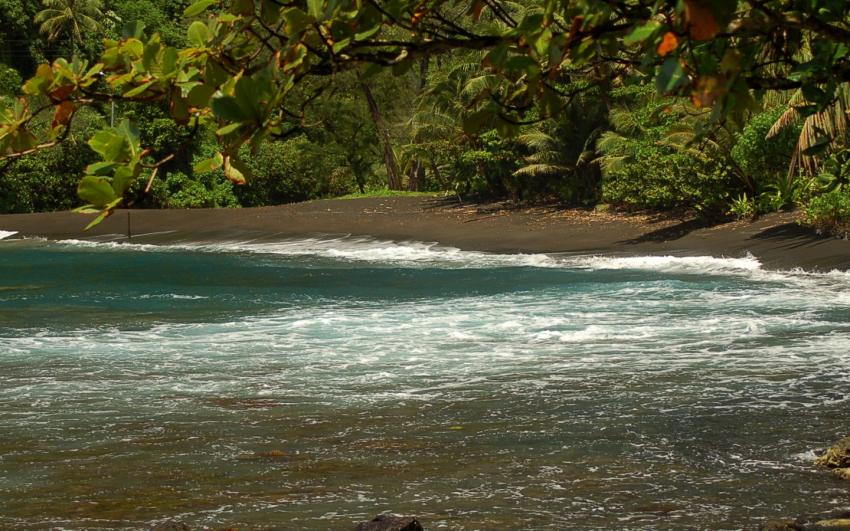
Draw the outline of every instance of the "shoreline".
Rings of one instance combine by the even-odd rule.
[[[501,204],[462,205],[450,199],[431,197],[380,197],[376,198],[319,200],[268,207],[233,209],[159,210],[120,210],[87,233],[82,230],[93,216],[67,212],[0,215],[0,230],[17,232],[16,236],[56,239],[127,239],[128,229],[133,242],[156,244],[183,242],[269,241],[309,237],[336,236],[365,237],[380,240],[435,243],[464,250],[497,253],[569,253],[576,254],[710,256],[736,258],[752,255],[767,268],[816,270],[850,269],[850,242],[820,235],[797,224],[793,213],[777,213],[764,216],[755,221],[736,221],[708,227],[695,220],[683,220],[666,216],[630,215],[551,207],[508,208]]]

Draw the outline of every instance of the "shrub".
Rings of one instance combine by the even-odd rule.
[[[0,64],[0,95],[9,95],[11,96],[19,94],[23,81],[21,75],[14,69],[4,64]]]
[[[850,230],[850,191],[845,187],[839,187],[811,199],[804,207],[805,221],[809,225],[824,233],[838,236],[847,237]]]
[[[730,204],[729,213],[736,216],[737,219],[751,219],[755,217],[758,211],[755,200],[748,198],[747,193],[744,193],[732,200]]]
[[[170,208],[215,208],[238,207],[239,203],[233,190],[234,186],[225,178],[222,172],[218,171],[197,174],[191,177],[178,171],[169,173],[163,182],[167,192],[166,206]]]
[[[81,203],[76,194],[77,184],[87,165],[95,161],[97,157],[84,141],[96,130],[103,126],[103,118],[90,109],[82,109],[73,122],[73,129],[68,139],[58,146],[28,155],[16,161],[4,172],[0,175],[0,213],[17,213],[66,210],[77,206]]]
[[[500,138],[495,129],[482,134],[476,147],[462,152],[454,163],[453,173],[455,189],[462,194],[472,194],[490,197],[495,197],[507,195],[514,199],[519,199],[522,190],[519,179],[512,174],[521,166],[522,157],[518,145],[513,141]]]
[[[727,136],[718,136],[700,140],[698,135],[709,115],[693,109],[681,99],[657,97],[648,87],[626,87],[613,93],[625,101],[611,112],[610,119],[615,130],[602,134],[596,148],[603,154],[599,159],[603,172],[602,201],[630,209],[666,210],[671,209],[691,209],[709,217],[727,213],[729,197],[740,190],[740,184],[728,152],[732,140]]]
[[[344,157],[331,145],[321,145],[312,142],[304,135],[284,141],[263,143],[254,155],[247,150],[243,150],[242,157],[251,170],[251,176],[246,185],[237,187],[235,192],[242,206],[257,206],[279,204],[307,200],[329,195],[341,195],[352,192],[356,189],[355,179],[346,169]]]
[[[793,150],[800,132],[800,127],[786,127],[777,135],[769,139],[766,138],[768,132],[773,125],[784,112],[783,108],[779,107],[754,115],[737,136],[732,151],[732,157],[742,171],[756,186],[757,193],[765,185],[773,182],[778,179],[785,179]]]
[[[648,139],[621,139],[617,150],[623,158],[606,164],[602,196],[603,202],[631,209],[663,210],[681,208],[690,208],[709,215],[722,212],[735,185],[731,172],[720,162],[710,157],[699,157],[689,152],[677,151]]]

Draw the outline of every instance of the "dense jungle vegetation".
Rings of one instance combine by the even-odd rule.
[[[850,7],[842,0],[685,0],[681,1],[431,0],[296,0],[0,0],[0,212],[34,212],[78,207],[107,214],[117,206],[179,208],[256,206],[382,190],[451,191],[462,197],[503,198],[518,201],[553,200],[580,207],[603,203],[621,209],[691,211],[713,219],[800,208],[809,224],[842,235],[850,218],[850,148],[847,144],[850,66]]]

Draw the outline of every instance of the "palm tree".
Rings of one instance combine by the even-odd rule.
[[[84,32],[94,32],[100,29],[103,18],[104,20],[103,5],[102,0],[41,0],[45,9],[36,14],[35,21],[40,24],[40,31],[47,36],[49,41],[54,41],[66,34],[71,45],[72,53],[76,51],[76,43],[82,43]]]
[[[789,166],[788,177],[790,181],[799,169],[809,176],[817,176],[824,154],[811,154],[820,145],[828,144],[824,153],[828,154],[844,142],[850,128],[850,120],[847,115],[850,110],[850,85],[843,83],[836,88],[833,102],[824,109],[805,117],[799,108],[808,104],[801,90],[797,92],[789,100],[787,110],[779,117],[767,134],[767,139],[771,139],[786,128],[797,123],[802,119],[803,126]]]
[[[525,165],[514,172],[514,176],[563,183],[561,194],[571,201],[588,201],[597,199],[597,180],[594,174],[587,166],[593,162],[595,153],[593,146],[600,130],[594,129],[583,139],[577,136],[568,140],[584,140],[582,147],[579,151],[568,149],[566,139],[556,136],[556,132],[550,132],[536,126],[518,137],[517,141],[531,151],[525,158]]]

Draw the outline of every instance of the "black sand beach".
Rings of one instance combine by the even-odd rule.
[[[385,240],[434,242],[467,250],[503,253],[585,253],[703,255],[738,257],[751,253],[767,267],[777,269],[802,268],[814,270],[850,269],[850,242],[822,236],[797,224],[793,212],[766,215],[753,222],[741,221],[709,226],[696,221],[663,216],[629,215],[552,207],[510,208],[500,204],[462,205],[449,198],[419,197],[386,197],[361,199],[323,200],[271,207],[238,209],[160,210],[121,210],[88,232],[82,231],[91,216],[68,212],[0,215],[0,230],[16,231],[23,236],[56,239],[85,239],[113,235],[116,239],[127,238],[128,231],[134,242],[161,244],[179,241],[264,241],[322,235],[347,235]]]

